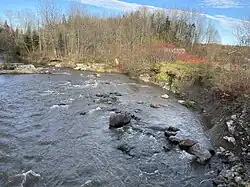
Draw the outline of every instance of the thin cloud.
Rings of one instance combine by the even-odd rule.
[[[235,18],[229,17],[222,15],[214,15],[214,16],[206,14],[200,14],[203,16],[209,19],[214,20],[220,22],[221,25],[222,23],[222,26],[226,28],[231,29],[241,24],[243,20]]]
[[[146,7],[152,10],[157,10],[173,11],[169,9],[164,9],[159,7],[144,5],[139,4],[135,3],[129,3],[121,1],[115,0],[78,0],[82,3],[85,4],[92,5],[109,9],[117,10],[125,12],[128,11],[132,11],[140,9],[138,8]],[[214,16],[206,14],[200,14],[203,16],[209,19],[217,21],[223,24],[221,25],[230,29],[234,27],[235,25],[239,24],[242,20],[229,17],[222,15],[214,15]],[[239,3],[235,3],[237,2],[235,0],[204,0],[207,2],[209,1],[211,6],[212,4],[213,3],[218,2],[217,5],[222,5],[225,7],[226,5],[231,6],[239,6]],[[176,11],[180,12],[183,10],[177,10]]]
[[[248,6],[250,6],[250,4],[249,0],[202,0],[202,3],[201,1],[200,6],[216,8],[226,9],[227,8],[242,8]]]
[[[145,5],[134,3],[129,3],[116,0],[80,0],[78,1],[84,4],[91,5],[92,5],[108,9],[113,10],[124,12],[134,11],[144,7],[148,8],[150,10],[163,10],[167,12],[176,13],[178,15],[182,15],[184,12],[187,13],[185,10],[175,9],[171,9],[163,8],[152,6]],[[243,20],[230,17],[223,15],[213,15],[198,13],[199,15],[212,22],[219,32],[221,34],[225,33],[224,34],[222,38],[222,43],[228,44],[227,40],[228,41],[230,41],[233,36],[233,31],[239,26],[243,23]],[[233,0],[216,0],[219,2],[216,4],[212,4],[211,2],[216,2],[213,0],[204,0],[203,2],[207,1],[211,1],[210,2],[209,6],[215,6],[223,8],[235,7],[239,7],[242,5]],[[192,14],[191,11],[190,14]]]
[[[129,3],[117,0],[80,0],[78,1],[84,4],[92,5],[109,9],[117,10],[122,11],[132,11],[140,9],[138,8],[146,7],[150,9],[156,10],[154,9],[159,9],[161,8],[147,5],[143,5],[135,3]]]

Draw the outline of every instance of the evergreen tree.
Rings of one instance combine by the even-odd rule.
[[[27,30],[24,35],[24,40],[26,47],[26,48],[28,51],[29,53],[32,49],[32,35],[31,37],[32,34],[30,25],[29,24]]]
[[[5,19],[4,27],[5,29],[9,29],[9,26],[6,20]]]
[[[62,23],[62,24],[66,24],[67,22],[65,14],[63,14]]]
[[[60,52],[62,56],[64,56],[65,44],[64,42],[62,33],[60,31],[58,39],[58,47]]]
[[[14,34],[16,39],[20,38],[19,37],[19,29],[17,27]]]
[[[32,33],[32,39],[33,49],[36,50],[38,49],[39,45],[39,36],[36,31],[35,29]]]

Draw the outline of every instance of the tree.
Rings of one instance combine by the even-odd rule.
[[[64,56],[65,48],[65,46],[62,33],[60,31],[58,39],[58,45],[59,51],[61,56]]]
[[[39,40],[39,35],[38,35],[36,30],[33,30],[32,35],[32,42],[33,52],[37,51],[39,47],[39,42],[40,38]]]
[[[27,52],[30,53],[32,49],[32,45],[33,47],[32,42],[32,35],[31,26],[29,25],[25,34],[24,35],[24,41],[26,48]]]
[[[243,46],[250,46],[250,18],[248,19],[242,20],[241,22],[237,24],[237,28],[235,29],[233,34],[234,34],[236,41],[237,44]]]

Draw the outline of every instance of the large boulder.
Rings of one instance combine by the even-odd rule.
[[[195,144],[187,150],[187,152],[193,155],[197,156],[197,162],[201,163],[202,164],[203,164],[212,157],[212,155],[209,150],[204,147],[204,146],[199,143],[197,143]]]
[[[197,142],[194,141],[190,139],[185,139],[179,142],[179,147],[184,150],[188,150],[190,147],[194,146]]]
[[[109,119],[109,128],[118,128],[122,127],[127,124],[130,123],[130,122],[132,118],[130,114],[126,112],[122,112],[120,113],[112,114]]]

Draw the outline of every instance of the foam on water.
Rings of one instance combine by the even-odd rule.
[[[84,87],[82,88],[89,88],[87,87],[96,88],[98,86],[98,82],[95,80],[87,80],[89,81],[85,81],[85,85],[83,85]]]
[[[75,88],[84,88],[84,85],[72,85],[74,89]]]
[[[58,84],[58,85],[62,86],[71,85],[71,82],[67,81],[66,82]]]
[[[71,73],[67,72],[61,72],[59,73],[54,73],[52,74],[59,75],[71,75]]]
[[[68,105],[60,105],[56,104],[58,105],[54,105],[50,107],[50,109],[61,108],[68,108]]]
[[[147,85],[142,85],[139,87],[145,88],[149,88],[149,86]]]
[[[41,175],[34,172],[35,171],[30,170],[24,173],[15,175],[18,177],[21,176],[23,177],[23,179],[21,183],[20,187],[24,187],[24,186],[27,181],[27,177],[28,175],[32,175],[32,176],[37,178],[41,178]]]
[[[183,150],[179,150],[178,148],[177,152],[180,153],[179,156],[180,154],[179,158],[182,159],[186,159],[186,158],[190,159],[190,160],[194,158],[194,156],[190,154]]]
[[[155,170],[154,172],[149,172],[141,171],[141,173],[139,175],[140,177],[144,175],[144,174],[147,175],[153,175],[159,173],[159,170]]]
[[[69,98],[68,101],[74,101],[76,99],[72,98]]]
[[[89,111],[90,114],[96,111],[102,110],[101,109],[101,107],[96,107],[98,108],[92,109]]]
[[[56,92],[52,90],[46,90],[48,91],[45,91],[39,95],[43,96],[47,96],[52,94]]]

